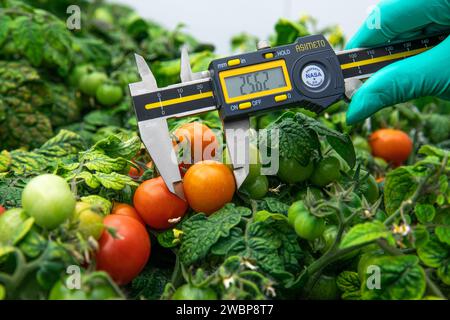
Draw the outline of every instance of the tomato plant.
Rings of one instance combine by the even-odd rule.
[[[185,174],[183,184],[186,197],[190,207],[194,209],[195,211],[210,214],[218,210],[226,204],[231,201],[235,191],[235,182],[234,177],[230,169],[224,164],[214,161],[203,161],[193,165]]]
[[[118,215],[109,215],[104,220],[104,224],[106,228],[103,232],[99,241],[99,250],[96,255],[97,269],[105,271],[119,284],[127,284],[140,273],[145,266],[150,256],[151,246],[150,239],[144,226],[135,219],[126,216]]]
[[[166,229],[177,223],[184,215],[188,207],[186,202],[170,192],[161,177],[157,177],[143,182],[137,189],[134,194],[133,201],[134,207],[146,224],[155,229]]]

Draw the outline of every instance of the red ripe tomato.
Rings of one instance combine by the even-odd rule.
[[[1,204],[0,207],[0,215],[4,213],[6,210]]]
[[[109,215],[104,220],[105,229],[102,234],[99,240],[99,249],[96,256],[97,269],[105,271],[120,285],[127,284],[141,272],[145,266],[150,256],[151,248],[150,238],[144,226],[135,219],[126,216],[116,215]],[[115,229],[115,238],[110,232],[106,229]]]
[[[179,218],[183,217],[188,207],[186,202],[170,192],[161,177],[157,177],[143,182],[137,189],[134,195],[134,207],[145,222],[151,227],[157,229],[167,229],[178,222]]]
[[[145,224],[144,220],[143,220],[135,209],[135,208],[130,205],[123,203],[115,202],[112,210],[111,214],[113,214],[131,217],[139,221],[142,225],[146,225]]]
[[[388,162],[390,162],[396,166],[401,165],[409,156],[412,151],[413,147],[412,141],[408,135],[404,132],[400,130],[392,129],[381,129],[372,133],[372,134],[369,138],[369,143],[371,147],[373,155],[381,158]]]
[[[183,180],[184,192],[189,204],[195,211],[210,214],[218,210],[227,203],[231,201],[234,194],[236,186],[233,174],[229,168],[225,164],[209,160],[196,163],[186,173]]]

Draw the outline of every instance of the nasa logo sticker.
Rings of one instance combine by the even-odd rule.
[[[304,68],[301,75],[303,83],[307,86],[311,88],[317,88],[321,86],[324,83],[325,79],[325,75],[323,69],[316,65],[308,65],[308,66]]]

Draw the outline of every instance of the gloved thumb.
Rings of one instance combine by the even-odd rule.
[[[392,64],[382,69],[369,78],[353,97],[347,112],[347,124],[353,124],[365,119],[382,108],[423,96],[439,96],[443,98],[450,98],[450,36],[444,42],[429,50],[416,56],[405,59]]]

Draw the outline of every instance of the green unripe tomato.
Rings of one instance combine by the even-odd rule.
[[[280,158],[279,169],[277,174],[280,179],[285,182],[291,184],[298,183],[306,180],[310,177],[313,172],[314,166],[311,160],[307,166],[302,166],[297,160],[293,159],[286,159]]]
[[[71,73],[69,77],[69,83],[71,86],[78,87],[80,83],[81,78],[86,75],[92,72],[93,71],[93,67],[94,66],[86,64],[88,65],[79,65],[75,67],[74,68]]]
[[[79,87],[82,93],[83,93],[89,96],[94,97],[96,94],[97,89],[104,83],[106,82],[108,78],[106,74],[101,72],[92,72],[92,73],[84,75],[80,80]]]
[[[122,100],[123,96],[122,88],[120,86],[109,84],[101,84],[96,91],[96,98],[98,102],[104,106],[112,106],[118,103]]]
[[[35,223],[42,228],[53,229],[72,216],[75,206],[75,198],[71,191],[67,182],[61,177],[51,174],[44,174],[31,179],[25,187],[22,193],[22,204],[23,208],[27,214],[35,219]]]
[[[327,185],[332,182],[339,180],[341,176],[340,171],[340,163],[338,159],[334,156],[330,156],[324,158],[315,165],[314,171],[311,177],[310,176],[310,181],[317,186],[322,187]]]
[[[289,208],[288,211],[288,221],[291,226],[294,226],[296,218],[297,218],[300,213],[304,212],[308,212],[308,210],[302,200],[294,202]]]
[[[314,285],[310,292],[307,293],[308,299],[313,300],[335,300],[339,299],[339,290],[336,283],[336,278],[331,276],[321,275],[317,282]]]
[[[323,198],[324,197],[322,192],[319,188],[313,187],[309,187],[304,189],[303,189],[298,192],[295,197],[295,199],[300,200],[305,200],[308,193],[308,189],[313,196],[316,200],[319,200]]]
[[[102,233],[104,228],[103,221],[103,217],[97,213],[92,210],[91,204],[83,202],[77,202],[76,205],[74,215],[74,219],[76,219],[78,223],[78,230],[86,240],[91,236],[97,240],[99,239]]]
[[[333,245],[338,233],[338,227],[334,225],[330,225],[332,226],[328,226],[323,233],[323,237],[325,244],[324,248],[322,250],[323,254],[324,253],[329,250],[332,246]]]
[[[199,288],[189,284],[184,284],[176,290],[172,297],[173,300],[217,300],[217,297],[218,298],[216,293],[213,289],[209,288]]]
[[[319,218],[313,215],[307,211],[303,211],[298,214],[295,220],[294,227],[296,232],[298,236],[304,239],[311,241],[321,236],[325,229],[325,221],[323,218]]]
[[[247,180],[247,178],[242,187],[242,190],[246,192],[252,200],[253,199],[261,199],[267,194],[269,187],[269,183],[267,177],[263,175],[261,175],[250,181]]]
[[[379,198],[380,194],[379,191],[378,184],[375,179],[372,175],[369,175],[366,182],[366,188],[363,194],[367,201],[372,204],[376,202]]]

